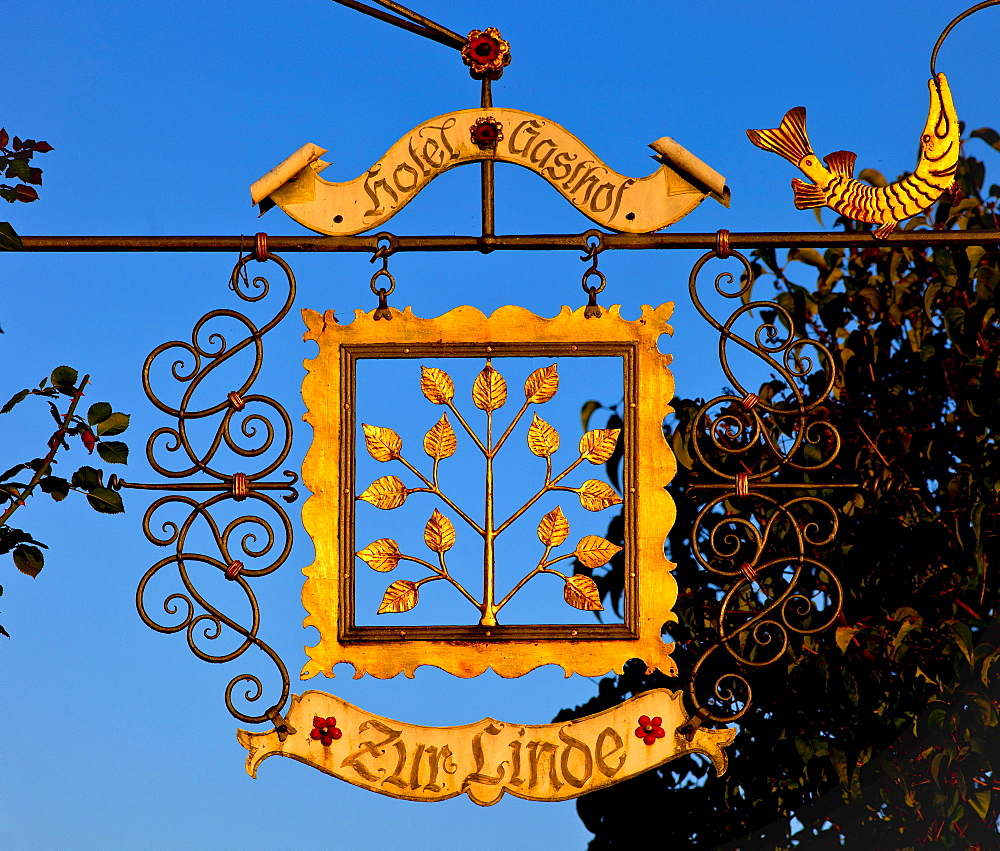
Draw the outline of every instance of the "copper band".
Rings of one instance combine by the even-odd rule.
[[[730,255],[730,232],[724,228],[717,231],[715,253],[722,259],[727,259]]]
[[[269,256],[267,245],[267,234],[263,232],[257,232],[255,239],[254,259],[260,262],[267,260]]]
[[[757,572],[751,564],[744,562],[739,568],[748,581],[753,582],[757,580]]]
[[[239,394],[235,391],[230,391],[227,396],[228,399],[233,408],[237,411],[242,411],[245,407],[245,402]]]
[[[752,410],[759,402],[759,395],[752,393],[748,393],[742,401],[741,403],[743,408],[748,411]]]
[[[234,473],[232,481],[232,493],[235,500],[240,501],[246,498],[249,492],[248,482],[246,474],[242,473]]]
[[[235,560],[226,567],[225,576],[227,580],[232,581],[236,579],[236,577],[240,575],[245,565],[240,560]]]
[[[748,474],[744,472],[741,472],[736,475],[735,483],[737,497],[746,497],[749,493]]]

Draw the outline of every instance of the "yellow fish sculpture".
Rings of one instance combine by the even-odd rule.
[[[960,147],[959,124],[947,78],[941,72],[929,80],[930,108],[921,139],[921,153],[915,171],[897,182],[879,188],[864,184],[853,177],[856,154],[849,151],[838,151],[829,155],[821,162],[812,149],[806,131],[806,111],[804,107],[796,107],[787,112],[778,128],[746,131],[751,142],[758,147],[780,155],[798,167],[812,182],[808,183],[797,178],[792,180],[795,206],[800,209],[826,206],[847,217],[862,222],[880,224],[873,236],[881,239],[887,237],[899,223],[926,210],[948,189],[953,187]]]

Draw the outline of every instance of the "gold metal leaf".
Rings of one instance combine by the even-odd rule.
[[[424,396],[434,404],[445,404],[454,397],[454,382],[446,372],[438,368],[421,366],[421,390]]]
[[[362,424],[368,453],[378,462],[385,462],[399,458],[402,447],[402,440],[398,433],[389,428]]]
[[[592,535],[584,537],[580,540],[575,551],[575,555],[584,566],[590,568],[597,568],[606,564],[622,548],[601,537]]]
[[[431,517],[426,524],[424,532],[424,541],[428,548],[437,553],[445,552],[454,546],[456,539],[456,534],[454,526],[450,520],[435,508]]]
[[[580,440],[579,449],[581,456],[593,464],[601,464],[606,462],[613,454],[621,429],[595,429],[585,433]]]
[[[531,373],[525,381],[524,391],[528,402],[541,404],[547,402],[554,397],[558,389],[559,379],[556,363],[546,367],[540,368]]]
[[[577,490],[582,507],[590,511],[599,511],[622,502],[621,498],[613,488],[607,483],[592,479],[584,482]]]
[[[356,553],[356,555],[368,564],[373,569],[382,572],[392,571],[398,564],[402,555],[397,543],[393,539],[383,538],[375,541]]]
[[[423,441],[423,447],[426,454],[437,461],[451,456],[456,452],[457,442],[455,433],[447,417],[447,413],[443,413],[441,418],[426,434]]]
[[[381,477],[375,481],[357,498],[368,502],[380,509],[389,510],[397,508],[403,504],[408,494],[408,490],[400,479],[393,475]]]
[[[560,438],[556,429],[542,419],[535,413],[527,434],[527,441],[530,451],[538,457],[549,457],[558,450],[560,443]]]
[[[392,613],[401,613],[412,609],[418,604],[418,589],[416,584],[409,580],[397,580],[388,587],[385,592],[377,614]]]
[[[590,611],[602,611],[604,607],[601,603],[599,590],[592,578],[582,574],[577,574],[567,578],[564,588],[564,599],[571,606],[578,609]]]
[[[493,411],[503,406],[507,399],[507,389],[505,380],[502,375],[489,364],[477,376],[473,385],[472,396],[475,405],[482,410],[489,412]]]
[[[560,507],[556,506],[555,508],[543,516],[537,529],[537,534],[540,540],[545,546],[552,547],[561,545],[567,538],[570,530],[570,526]]]

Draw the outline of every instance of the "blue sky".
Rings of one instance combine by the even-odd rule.
[[[366,793],[289,760],[269,760],[251,781],[221,694],[239,664],[213,667],[193,658],[182,637],[154,634],[135,615],[135,585],[161,552],[140,533],[144,497],[128,492],[124,517],[93,516],[85,507],[36,500],[15,518],[51,546],[44,572],[32,581],[4,563],[0,621],[14,636],[0,647],[3,725],[0,749],[0,838],[8,848],[211,847],[454,848],[583,848],[589,836],[570,804],[529,804],[508,797],[491,809],[462,800],[416,805]],[[478,105],[479,93],[455,52],[323,0],[98,2],[55,0],[5,7],[6,50],[0,122],[11,134],[50,141],[39,202],[0,209],[22,234],[296,234],[303,230],[275,209],[259,221],[249,202],[249,184],[308,141],[329,149],[327,180],[355,178],[411,127],[434,115]],[[509,1],[495,6],[440,0],[413,0],[421,12],[459,32],[493,25],[511,42],[514,61],[494,90],[494,103],[537,113],[566,126],[616,170],[638,178],[654,170],[646,144],[668,134],[724,175],[733,192],[731,210],[707,200],[674,231],[816,230],[816,219],[791,205],[792,165],[752,147],[744,130],[775,126],[790,106],[807,106],[811,139],[820,154],[846,148],[891,179],[912,166],[927,107],[928,59],[937,35],[965,2],[673,2],[646,0],[593,3]],[[132,415],[130,480],[153,479],[141,456],[145,435],[166,422],[144,398],[138,377],[145,355],[163,340],[184,339],[203,312],[237,306],[226,285],[236,255],[13,254],[0,257],[0,396],[4,399],[65,363],[93,375],[88,401],[105,400]],[[463,724],[488,716],[539,724],[596,693],[593,681],[541,670],[514,682],[487,676],[466,682],[424,667],[414,680],[351,680],[348,670],[318,686],[377,713],[419,724]],[[430,317],[467,302],[487,311],[514,302],[545,316],[582,301],[578,255],[500,252],[487,256],[413,254],[391,258],[398,287],[392,303]],[[723,383],[709,331],[686,302],[686,277],[696,254],[603,254],[607,303],[622,303],[629,317],[644,303],[679,302],[670,343],[680,395],[713,394]],[[990,9],[958,26],[938,57],[967,127],[1000,126],[995,55],[1000,9]],[[592,225],[543,182],[515,165],[497,167],[497,233],[580,233]],[[363,255],[289,256],[301,286],[297,306],[342,313],[375,307],[367,282],[373,271]],[[386,226],[397,234],[477,232],[478,169],[447,172]],[[303,662],[299,570],[312,559],[308,537],[300,532],[294,553],[261,598],[268,632],[294,674]],[[294,314],[269,339],[261,390],[281,398],[298,424],[303,358],[313,355]],[[0,422],[4,464],[41,453],[50,426],[44,406],[27,403]],[[290,463],[297,467],[309,444],[308,427],[300,425]],[[972,141],[996,183],[998,153]]]

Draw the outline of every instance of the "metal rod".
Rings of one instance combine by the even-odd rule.
[[[481,165],[482,237],[493,237],[495,230],[495,165],[493,160],[482,160]],[[481,108],[486,109],[492,108],[491,80],[485,77],[482,81],[481,96]],[[489,253],[493,248],[483,248],[483,253]]]
[[[755,232],[729,234],[730,247],[734,249],[815,247],[936,247],[982,245],[1000,245],[1000,230],[977,231],[932,231],[895,233],[880,241],[865,233]],[[29,252],[248,252],[253,248],[253,236],[22,236],[23,250]],[[577,234],[553,234],[474,236],[451,235],[393,236],[393,252],[415,251],[586,250],[587,232]],[[716,232],[703,233],[603,234],[604,249],[635,250],[658,249],[715,249]],[[375,252],[378,247],[378,235],[340,236],[268,236],[268,250],[275,252]]]
[[[432,28],[418,24],[366,5],[356,0],[334,0],[334,2],[395,26],[437,42],[449,47],[460,50],[466,41],[454,34],[447,35]]]
[[[426,17],[391,0],[374,0],[380,5],[418,24],[433,30],[444,36],[453,40],[460,50],[466,41],[460,35]]]

